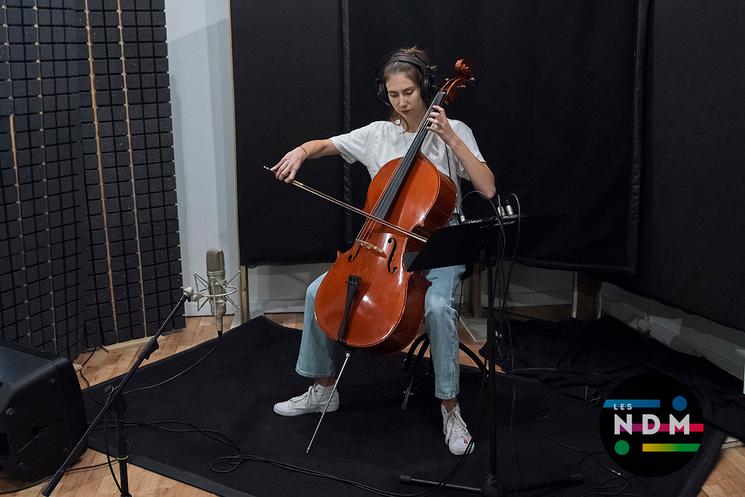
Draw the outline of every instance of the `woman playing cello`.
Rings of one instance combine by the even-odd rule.
[[[288,152],[272,169],[279,180],[291,183],[304,160],[339,154],[349,163],[360,162],[365,165],[372,177],[390,160],[404,155],[412,141],[418,126],[424,119],[435,90],[433,69],[424,51],[414,47],[397,50],[388,56],[381,65],[377,81],[379,97],[393,109],[390,121],[377,121],[349,133],[322,140],[308,141]],[[431,352],[435,373],[435,396],[440,399],[445,441],[450,451],[457,455],[464,454],[472,438],[461,415],[457,400],[459,389],[459,343],[457,329],[457,313],[453,307],[453,294],[465,266],[452,266],[430,270],[425,277],[431,283],[424,300],[424,318],[431,345]],[[458,185],[458,176],[470,180],[475,189],[487,197],[492,197],[496,192],[494,176],[485,163],[470,128],[460,121],[448,119],[443,107],[435,106],[426,118],[430,132],[420,148],[420,153]],[[333,356],[334,343],[319,327],[314,314],[316,294],[325,274],[308,286],[306,295],[303,333],[296,368],[297,374],[314,380],[306,393],[274,405],[274,412],[285,417],[321,411],[332,393],[336,372]],[[338,410],[340,403],[338,391],[333,394],[327,411]],[[456,222],[460,213],[460,194],[450,223]]]

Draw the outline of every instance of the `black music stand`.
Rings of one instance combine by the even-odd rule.
[[[420,252],[411,252],[403,255],[404,265],[407,271],[416,271],[469,263],[474,262],[481,262],[481,250],[491,248],[486,245],[492,245],[501,238],[501,231],[508,226],[515,225],[518,216],[504,216],[479,219],[437,229],[432,234]]]
[[[493,289],[494,269],[502,256],[514,245],[514,237],[506,237],[518,225],[519,217],[516,215],[480,219],[441,228],[433,232],[426,244],[419,252],[404,255],[404,265],[408,271],[423,270],[477,262],[487,269],[488,304],[487,317],[486,375],[489,387],[490,463],[489,473],[482,487],[471,487],[414,478],[408,475],[399,475],[400,482],[423,485],[436,486],[494,497],[502,497],[517,490],[530,490],[568,484],[580,483],[584,480],[581,474],[574,474],[564,478],[518,487],[505,488],[498,474],[497,466],[496,402],[497,392],[496,383],[497,375],[495,367],[497,333],[504,329],[504,315],[500,314],[499,323],[495,323]]]

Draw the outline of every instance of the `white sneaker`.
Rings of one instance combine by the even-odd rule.
[[[274,404],[273,410],[276,414],[284,416],[295,416],[310,413],[322,412],[326,404],[333,389],[333,386],[326,387],[319,384],[314,384],[303,394],[283,402]],[[335,391],[328,408],[327,412],[332,412],[338,410],[340,402],[338,391]]]
[[[455,406],[452,411],[448,412],[445,407],[441,405],[441,411],[443,419],[443,430],[445,437],[445,441],[451,453],[455,455],[462,455],[468,450],[469,455],[475,448],[475,443],[471,443],[471,437],[467,429],[467,426],[461,416],[459,405]]]

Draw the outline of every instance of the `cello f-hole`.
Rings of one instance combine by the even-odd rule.
[[[393,245],[388,256],[388,261],[387,263],[388,271],[393,274],[398,270],[398,266],[391,267],[392,261],[397,249],[397,241],[395,237],[392,237],[388,239],[387,243],[390,244],[392,243]]]

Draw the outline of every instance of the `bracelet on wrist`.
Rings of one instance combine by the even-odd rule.
[[[306,149],[301,145],[297,147],[299,148],[305,153],[305,157],[304,160],[308,158],[309,155]]]

